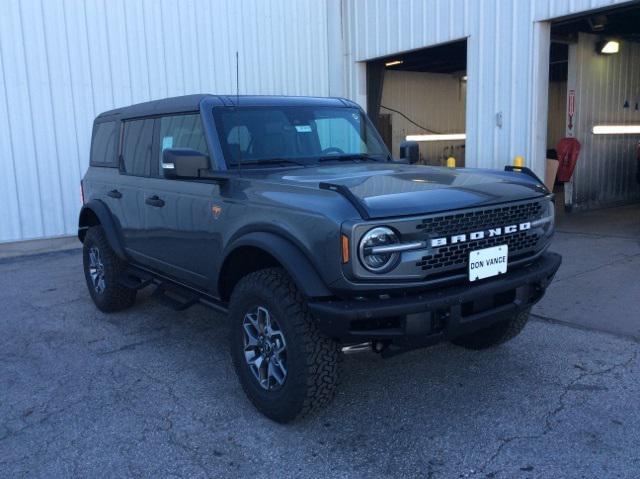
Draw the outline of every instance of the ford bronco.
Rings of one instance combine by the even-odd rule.
[[[470,349],[490,348],[511,339],[524,328],[531,306],[541,298],[561,263],[561,256],[547,251],[554,229],[553,196],[533,173],[525,168],[498,171],[428,167],[393,158],[363,110],[352,101],[335,98],[193,95],[138,104],[100,114],[94,121],[89,167],[82,181],[83,204],[79,217],[78,237],[83,243],[84,272],[90,296],[101,311],[112,312],[132,306],[138,290],[151,285],[154,297],[179,311],[200,302],[228,315],[231,359],[244,391],[258,410],[276,421],[285,422],[325,406],[334,396],[343,349],[364,345],[386,355],[447,340]]]

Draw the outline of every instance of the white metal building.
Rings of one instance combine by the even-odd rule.
[[[611,0],[179,0],[3,0],[0,21],[0,199],[4,211],[0,220],[0,242],[74,235],[80,202],[79,181],[87,166],[92,119],[103,110],[147,100],[199,92],[236,93],[235,52],[240,52],[239,93],[345,96],[367,106],[367,61],[466,38],[466,166],[501,167],[516,155],[523,155],[537,173],[544,174],[546,152],[550,31],[554,19],[629,2]]]

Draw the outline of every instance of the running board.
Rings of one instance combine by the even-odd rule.
[[[178,282],[171,278],[167,277],[138,265],[130,265],[121,275],[119,279],[120,284],[131,289],[138,290],[153,284],[158,285],[152,295],[152,297],[162,304],[176,311],[182,311],[192,306],[198,302],[219,312],[224,314],[228,312],[228,305],[204,291],[200,291]]]
[[[121,275],[119,279],[119,283],[127,288],[137,290],[142,289],[149,285],[153,283],[154,277],[150,274],[139,269],[130,267],[125,270]]]
[[[152,296],[157,301],[167,307],[175,311],[181,311],[186,310],[200,301],[200,297],[187,289],[167,282],[163,282],[158,285]]]

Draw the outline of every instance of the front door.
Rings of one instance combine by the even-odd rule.
[[[147,239],[144,253],[155,267],[178,279],[183,280],[207,290],[212,286],[210,279],[215,264],[219,259],[221,248],[221,229],[219,219],[221,212],[220,186],[209,182],[165,179],[162,175],[162,151],[166,148],[190,148],[209,155],[199,113],[164,116],[157,120],[154,152],[156,156],[153,160],[159,173],[145,184],[144,194],[146,203],[144,211]]]

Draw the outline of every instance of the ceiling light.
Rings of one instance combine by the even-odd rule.
[[[640,134],[640,125],[597,125],[592,128],[593,134]]]
[[[464,82],[466,82],[468,77],[467,76],[466,74],[462,76],[461,79]]]
[[[395,60],[385,63],[386,68],[387,67],[390,67],[402,64],[405,62],[402,60]]]
[[[601,54],[614,54],[619,52],[620,45],[618,41],[612,40],[608,40],[599,42],[596,47],[596,51]]]
[[[426,142],[439,141],[443,141],[466,140],[466,133],[456,133],[454,134],[425,134],[407,135],[406,138],[407,141],[416,141],[418,142],[422,141]]]

